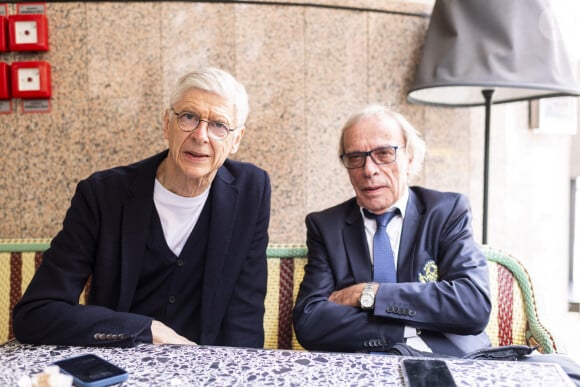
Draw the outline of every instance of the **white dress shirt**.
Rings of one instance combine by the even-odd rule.
[[[394,216],[387,226],[387,233],[394,256],[395,269],[398,265],[398,254],[404,217],[409,197],[409,190],[407,188],[401,198],[392,206],[387,211],[399,208],[399,215]],[[417,329],[405,325],[404,336],[407,344],[419,350],[427,352],[431,352],[431,350],[419,336]],[[373,251],[373,239],[377,228],[376,221],[365,216],[361,207],[361,215],[363,218],[366,237],[372,263],[374,262]]]

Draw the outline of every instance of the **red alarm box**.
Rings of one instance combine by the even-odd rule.
[[[8,50],[7,43],[7,19],[4,15],[0,15],[0,52],[3,52]]]
[[[45,14],[18,14],[8,16],[9,49],[12,51],[49,51],[48,30],[48,22]]]
[[[11,87],[10,82],[10,65],[4,62],[0,62],[0,100],[6,100],[11,98],[10,87]]]
[[[49,62],[39,61],[32,61],[28,62],[13,62],[11,65],[12,97],[26,99],[46,99],[51,97],[51,70]]]

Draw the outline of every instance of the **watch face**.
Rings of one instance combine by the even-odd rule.
[[[373,299],[372,295],[367,294],[363,294],[360,299],[361,307],[365,308],[369,308],[373,306],[374,299]]]

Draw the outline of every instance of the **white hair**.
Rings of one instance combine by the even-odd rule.
[[[223,70],[211,67],[207,67],[183,75],[177,81],[170,94],[169,105],[169,109],[188,91],[192,89],[198,89],[213,93],[225,98],[234,104],[235,112],[235,126],[240,127],[244,125],[249,113],[249,107],[248,96],[245,87],[239,82],[229,73]]]

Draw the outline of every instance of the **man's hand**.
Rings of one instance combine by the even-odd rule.
[[[332,292],[329,297],[329,301],[339,304],[347,306],[361,307],[359,301],[363,290],[366,284],[367,283],[359,283],[342,289],[337,291]],[[378,283],[373,285],[374,293],[376,294],[378,287]]]
[[[153,344],[178,344],[195,345],[197,344],[178,334],[172,329],[161,322],[154,319],[151,325],[151,329],[153,340]]]

